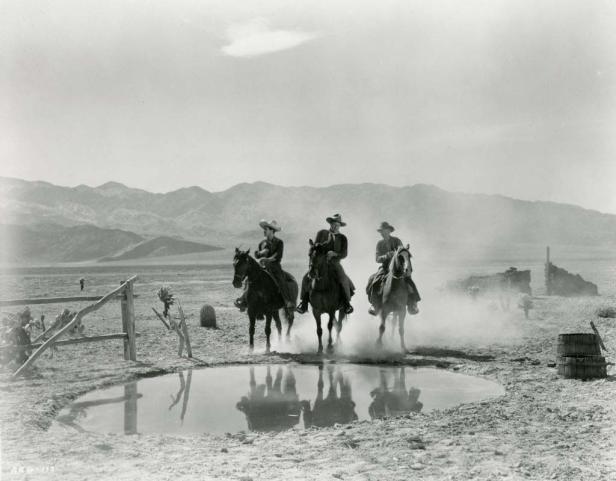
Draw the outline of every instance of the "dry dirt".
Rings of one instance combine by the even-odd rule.
[[[98,387],[201,365],[274,362],[314,362],[314,354],[262,355],[263,337],[258,337],[256,354],[250,355],[246,347],[246,321],[230,308],[219,313],[220,330],[199,329],[195,311],[188,316],[196,361],[176,358],[176,339],[145,311],[138,314],[138,363],[124,362],[119,341],[62,347],[53,357],[43,355],[30,378],[10,382],[5,372],[1,380],[2,479],[112,479],[116,480],[155,479],[301,480],[305,479],[378,480],[483,480],[514,479],[601,480],[616,479],[616,377],[613,365],[608,366],[609,378],[588,382],[560,379],[548,363],[555,360],[556,337],[561,332],[589,332],[588,321],[593,319],[608,346],[607,360],[613,362],[616,349],[616,319],[602,319],[595,316],[596,307],[616,300],[603,298],[581,300],[537,298],[531,321],[516,313],[509,318],[518,335],[506,342],[473,341],[467,337],[418,345],[409,340],[413,354],[381,361],[413,365],[430,364],[498,381],[507,389],[504,397],[449,409],[382,421],[356,423],[324,429],[259,434],[250,432],[224,436],[118,435],[45,431],[58,411],[75,397]],[[109,331],[88,325],[88,334]]]

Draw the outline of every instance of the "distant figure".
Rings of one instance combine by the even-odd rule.
[[[84,279],[83,277],[79,279],[80,289],[82,291],[84,290],[85,284],[85,277]]]
[[[480,288],[477,286],[473,285],[468,288],[468,291],[469,295],[473,301],[476,301],[480,291]]]
[[[518,307],[524,311],[525,318],[528,319],[529,317],[529,311],[533,308],[533,304],[531,296],[527,294],[525,294],[519,299],[518,303]]]

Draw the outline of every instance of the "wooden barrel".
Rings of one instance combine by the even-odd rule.
[[[592,333],[573,333],[569,334],[561,334],[558,337],[557,352],[558,357],[565,356],[600,356],[601,352],[597,336]]]
[[[559,357],[557,364],[557,370],[558,374],[566,378],[584,379],[601,378],[607,377],[607,370],[605,357],[598,355],[592,355],[590,356],[567,356]]]
[[[217,328],[216,315],[214,308],[210,305],[205,304],[200,311],[200,326],[202,327]]]

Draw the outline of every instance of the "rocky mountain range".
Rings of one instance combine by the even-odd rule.
[[[446,249],[450,246],[543,246],[550,244],[585,246],[593,248],[610,248],[616,245],[616,216],[565,204],[536,201],[524,201],[496,195],[469,194],[449,192],[434,186],[420,184],[404,187],[396,187],[379,184],[346,184],[327,187],[284,187],[261,182],[240,184],[220,192],[210,192],[196,186],[184,188],[168,193],[153,193],[112,182],[96,187],[85,186],[69,187],[10,178],[0,178],[0,215],[5,226],[26,226],[55,225],[69,229],[86,225],[116,232],[100,239],[119,251],[139,242],[161,236],[176,237],[213,246],[228,247],[232,244],[244,243],[255,244],[261,235],[257,223],[260,218],[275,218],[284,228],[284,236],[291,253],[304,253],[307,238],[324,226],[325,216],[340,212],[348,225],[345,231],[356,239],[355,243],[371,249],[376,239],[374,230],[382,219],[397,225],[398,231],[413,242]],[[72,255],[71,245],[60,238],[67,251],[53,258],[79,260],[90,255],[112,256],[116,254],[111,248],[96,249],[95,243],[90,243],[89,250]],[[13,232],[17,227],[5,227],[4,233]]]

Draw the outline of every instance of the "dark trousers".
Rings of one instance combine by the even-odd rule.
[[[295,301],[291,297],[289,292],[289,288],[285,274],[281,267],[280,263],[274,262],[266,265],[265,269],[271,274],[277,284],[282,296],[285,304]]]
[[[332,266],[334,266],[334,272],[335,280],[341,285],[345,301],[350,306],[351,292],[351,283],[342,266],[339,261],[331,261]],[[308,296],[309,298],[311,280],[307,273],[305,274],[302,280],[301,291],[301,298],[302,302],[308,302]]]
[[[334,272],[337,280],[342,287],[345,300],[347,304],[350,304],[351,294],[351,288],[350,281],[343,268],[340,262],[336,260],[331,261],[331,263],[334,268]]]

